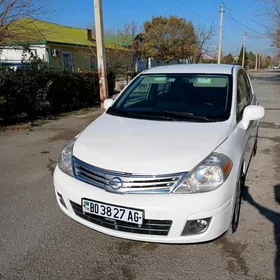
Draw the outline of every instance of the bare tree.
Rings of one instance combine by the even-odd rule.
[[[260,0],[262,5],[263,13],[263,14],[267,16],[275,23],[278,28],[280,24],[280,4],[279,0]]]
[[[105,39],[106,59],[107,67],[114,71],[115,73],[124,75],[124,73],[134,75],[134,65],[136,53],[136,47],[135,38],[137,34],[138,29],[135,23],[133,21],[129,24],[125,24],[123,28],[116,31],[108,29],[104,30]],[[85,54],[85,59],[88,59],[88,55],[90,58],[93,62],[96,61],[96,48],[92,43],[92,45],[80,47]],[[95,42],[95,29],[93,25],[93,27],[88,28],[92,30],[92,42]]]
[[[208,28],[205,26],[201,27],[198,27],[196,31],[197,43],[197,45],[195,53],[195,62],[198,63],[203,55],[206,54],[208,54],[213,51],[213,41],[215,33],[215,31],[214,26],[210,26],[210,28]]]
[[[270,23],[270,24],[264,26],[269,37],[271,37],[273,45],[279,48],[280,46],[280,1],[278,0],[260,0],[260,1],[262,5],[262,12],[261,14],[267,17]]]
[[[137,57],[138,43],[135,39],[139,32],[138,28],[134,21],[130,21],[132,22],[129,24],[125,24],[123,28],[124,29],[119,29],[118,32],[117,36],[118,44],[119,45],[125,48],[125,50],[123,53],[123,57],[125,61],[128,61],[129,65],[128,63],[127,69],[132,72],[131,73],[132,77],[134,76],[135,68],[135,61]]]
[[[47,0],[43,1],[39,1],[33,0],[0,0],[0,43],[4,42],[15,41],[19,41],[19,37],[23,35],[20,31],[26,28],[20,24],[16,24],[18,20],[26,17],[31,18],[37,17],[41,15],[46,13],[47,9],[46,10],[47,4]],[[26,32],[24,35],[26,39],[28,34]]]

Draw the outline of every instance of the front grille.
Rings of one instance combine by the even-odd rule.
[[[180,173],[164,175],[135,175],[128,173],[124,173],[106,170],[90,165],[74,157],[73,158],[73,166],[75,177],[80,180],[99,188],[105,189],[109,191],[113,191],[119,193],[169,193],[173,189],[186,173]],[[118,190],[113,190],[108,182],[115,177],[117,177],[122,180],[123,186]]]
[[[170,228],[173,222],[169,220],[150,220],[144,219],[143,225],[139,225],[126,222],[117,220],[114,220],[99,216],[82,212],[82,206],[71,201],[71,205],[76,215],[90,222],[100,226],[119,231],[134,233],[140,234],[153,235],[167,236],[169,232]]]

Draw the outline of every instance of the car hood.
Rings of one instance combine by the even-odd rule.
[[[227,122],[202,123],[198,122],[183,122],[161,121],[146,120],[127,118],[114,116],[104,113],[84,130],[79,136],[74,146],[73,155],[83,161],[94,166],[109,170],[139,174],[148,174],[155,175],[189,171],[192,169],[207,156],[229,136],[229,126]]]

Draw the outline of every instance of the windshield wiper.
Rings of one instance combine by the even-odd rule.
[[[144,117],[152,119],[169,120],[174,121],[178,120],[173,117],[169,115],[165,115],[160,114],[160,116],[157,112],[149,111],[137,111],[131,112],[133,111],[128,111],[120,109],[112,108],[112,107],[108,109],[107,113],[118,116],[122,116],[138,117]]]
[[[127,111],[123,110],[110,107],[107,111],[107,113],[114,115],[121,116],[134,116],[134,114],[129,111]]]
[[[143,117],[153,118],[165,120],[178,121],[183,119],[186,120],[193,120],[209,122],[213,122],[221,120],[222,119],[218,119],[214,118],[213,119],[206,116],[202,116],[194,115],[193,113],[176,111],[171,111],[167,110],[163,111],[159,110],[153,111],[148,110],[130,111],[113,108],[112,107],[108,110],[108,114],[109,113],[120,116]]]
[[[201,116],[195,115],[192,113],[176,111],[162,111],[166,114],[171,115],[169,116],[182,117],[187,119],[202,120],[212,122],[215,120],[211,119],[206,116]]]
[[[211,119],[206,116],[201,116],[193,115],[193,113],[183,112],[171,111],[165,110],[167,111],[160,111],[162,110],[156,111],[150,111],[146,110],[144,111],[137,111],[137,114],[145,115],[158,116],[167,117],[171,118],[176,121],[184,119],[189,119],[201,121],[212,122],[216,120]]]

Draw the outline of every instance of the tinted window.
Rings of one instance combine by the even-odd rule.
[[[251,85],[247,74],[243,71],[243,74],[247,90],[247,103],[250,104],[252,100],[253,95]]]
[[[248,104],[248,92],[247,87],[243,73],[241,71],[238,73],[237,90],[237,121],[241,120],[243,115],[243,112],[245,108]]]
[[[168,82],[166,83],[158,84],[157,87],[157,94],[160,95],[165,93],[169,91],[171,84],[172,83]]]
[[[145,111],[146,113],[171,111],[174,112],[187,113],[194,116],[203,116],[215,120],[224,120],[229,117],[230,111],[232,91],[231,92],[232,79],[231,75],[190,74],[163,74],[159,75],[143,75],[134,80],[130,86],[126,88],[122,95],[106,113],[112,114],[115,109],[125,113],[132,112],[134,117],[138,114],[140,119],[144,116],[140,113]]]
[[[146,100],[148,93],[150,89],[149,84],[143,84],[139,83],[137,86],[132,89],[130,93],[127,97],[125,106],[127,106],[131,105],[136,104],[140,101]]]

